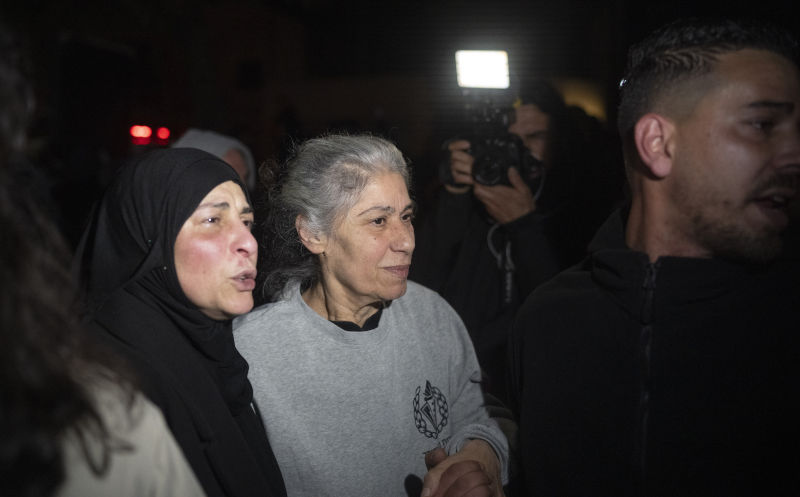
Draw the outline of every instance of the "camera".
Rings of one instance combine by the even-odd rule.
[[[475,181],[485,185],[509,184],[507,171],[512,167],[517,168],[523,179],[532,187],[540,178],[542,171],[542,163],[532,156],[519,137],[508,132],[508,127],[514,122],[515,113],[509,88],[508,54],[503,51],[468,51],[462,50],[456,52],[456,64],[458,84],[461,88],[464,105],[465,119],[468,124],[469,132],[465,138],[471,143],[469,152],[475,159],[472,174]],[[450,174],[448,163],[443,175],[446,179]]]
[[[474,158],[472,174],[476,182],[489,186],[501,184],[509,185],[508,176],[508,168],[515,167],[526,182],[531,185],[536,181],[541,172],[542,163],[532,156],[519,137],[507,131],[509,125],[513,123],[515,112],[514,107],[502,108],[487,101],[477,108],[473,106],[467,108],[467,118],[471,122],[470,153]]]

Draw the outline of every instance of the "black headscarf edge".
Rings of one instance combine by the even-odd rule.
[[[174,244],[181,227],[204,197],[219,184],[232,180],[239,185],[250,203],[247,189],[234,169],[217,157],[197,149],[175,148],[155,150],[134,158],[123,165],[93,210],[89,224],[76,251],[73,272],[78,281],[87,310],[90,314],[101,306],[112,293],[160,267],[165,267],[174,274]],[[178,285],[175,277],[172,286]]]

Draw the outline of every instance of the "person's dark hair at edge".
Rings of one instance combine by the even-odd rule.
[[[103,355],[95,352],[79,325],[70,276],[65,268],[70,258],[66,244],[54,226],[41,215],[21,189],[14,186],[4,172],[0,172],[0,223],[2,230],[0,277],[12,287],[2,293],[2,322],[0,336],[0,464],[0,495],[29,496],[50,495],[63,481],[62,447],[65,436],[72,430],[81,442],[85,457],[95,472],[102,474],[109,464],[108,434],[88,392],[88,384],[106,374],[97,365],[106,362]],[[88,438],[100,441],[104,448],[101,458],[91,457],[85,444]]]
[[[709,73],[720,55],[743,49],[758,49],[777,53],[798,64],[798,43],[789,32],[773,24],[756,20],[714,20],[691,18],[670,23],[657,30],[629,50],[626,70],[620,85],[620,104],[618,110],[618,131],[624,142],[628,143],[637,120],[652,109],[653,104],[664,94],[672,91],[679,92],[682,82]]]
[[[0,24],[0,174],[0,280],[6,285],[0,300],[0,496],[29,497],[50,495],[57,490],[65,477],[62,448],[65,436],[71,434],[75,436],[90,467],[98,474],[104,473],[109,463],[110,451],[109,436],[88,392],[93,381],[104,379],[116,384],[120,378],[111,373],[110,359],[91,345],[78,322],[77,302],[68,269],[71,256],[65,241],[55,226],[45,217],[32,200],[31,192],[12,174],[11,160],[24,154],[24,137],[32,108],[28,86],[19,68],[20,58],[11,34]],[[101,445],[102,450],[89,452],[86,443],[90,438]],[[134,398],[126,392],[128,403]]]

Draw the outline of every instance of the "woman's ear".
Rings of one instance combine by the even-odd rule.
[[[670,174],[672,166],[675,127],[672,121],[658,114],[650,113],[644,115],[637,121],[634,131],[634,139],[640,159],[644,165],[655,178],[662,179]]]
[[[325,249],[326,241],[325,237],[321,237],[314,234],[307,228],[307,219],[302,215],[297,215],[295,222],[295,226],[301,241],[306,248],[313,254],[322,254]]]

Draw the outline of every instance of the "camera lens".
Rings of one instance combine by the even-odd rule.
[[[476,158],[473,168],[475,180],[479,183],[490,186],[503,183],[507,183],[507,167],[506,158],[503,149],[491,148],[485,151],[481,156]]]

